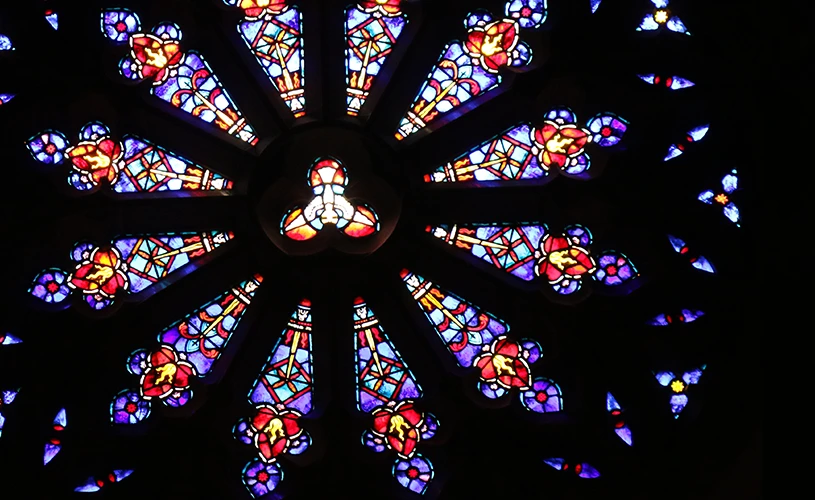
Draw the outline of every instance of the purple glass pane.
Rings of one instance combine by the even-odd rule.
[[[521,339],[521,345],[528,354],[527,361],[531,364],[535,363],[540,357],[542,353],[542,349],[540,345],[537,341],[530,339]]]
[[[380,453],[386,451],[386,446],[382,438],[376,436],[369,431],[365,431],[362,436],[362,443],[367,447],[376,453]]]
[[[547,112],[545,116],[546,120],[554,121],[558,123],[565,124],[569,124],[577,122],[577,116],[570,108],[566,107],[556,107]]]
[[[576,238],[579,245],[584,248],[588,247],[592,242],[593,237],[590,231],[587,227],[580,225],[572,225],[565,227],[563,232],[572,238]]]
[[[243,481],[250,493],[255,498],[259,498],[275,490],[283,478],[283,472],[278,463],[274,462],[266,464],[259,460],[253,460],[244,467],[243,474]]]
[[[617,145],[622,139],[627,130],[628,122],[615,114],[606,112],[597,115],[590,120],[588,124],[589,130],[594,134],[593,139],[594,143],[602,147],[611,147]]]
[[[127,367],[129,372],[134,375],[139,376],[143,374],[147,366],[148,359],[149,355],[147,351],[143,349],[138,350],[131,354],[127,362]]]
[[[482,382],[479,382],[478,386],[483,395],[490,399],[497,399],[504,396],[508,392],[503,388],[495,384],[490,384]]]
[[[68,140],[61,132],[49,130],[30,138],[26,145],[29,151],[36,160],[47,165],[52,165],[61,163],[64,159],[64,153],[68,145]]]
[[[680,412],[684,409],[687,404],[688,400],[688,396],[684,394],[675,394],[671,396],[670,404],[671,406],[671,411],[675,418],[677,418]]]
[[[127,42],[131,34],[138,32],[141,28],[141,24],[137,15],[128,9],[106,9],[102,12],[101,21],[101,30],[105,36],[115,43],[122,44]]]
[[[113,424],[127,424],[132,425],[140,422],[147,418],[150,414],[150,402],[142,399],[137,392],[125,390],[116,395],[112,401],[110,410],[111,416],[111,420]]]
[[[562,411],[563,407],[562,398],[562,394],[557,384],[548,379],[542,378],[536,378],[529,390],[521,392],[520,396],[523,406],[528,410],[537,413],[549,413]]]
[[[50,269],[40,273],[35,279],[29,291],[30,294],[47,303],[51,304],[61,303],[70,295],[71,291],[67,284],[67,275],[58,269]]]
[[[171,394],[165,399],[161,400],[165,405],[176,408],[181,407],[185,405],[190,401],[193,396],[192,390],[184,390],[186,391],[175,392]]]
[[[432,438],[435,434],[438,428],[439,424],[437,417],[431,413],[427,413],[425,417],[425,422],[426,429],[422,432],[421,437],[424,440]]]
[[[95,141],[100,138],[105,137],[110,135],[110,130],[107,126],[100,122],[91,122],[82,127],[80,134],[80,138],[84,141]]]
[[[398,459],[394,465],[392,473],[400,485],[417,494],[423,494],[427,488],[434,475],[434,470],[431,462],[420,454],[416,454],[414,457],[408,460]]]
[[[254,436],[255,434],[248,422],[246,418],[239,420],[237,424],[233,428],[233,437],[237,440],[244,444],[248,445],[252,445],[254,442]]]

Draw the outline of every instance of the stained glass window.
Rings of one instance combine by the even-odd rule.
[[[396,452],[398,457],[392,468],[392,474],[399,484],[413,493],[424,494],[434,476],[434,466],[428,458],[417,452],[417,447],[421,441],[432,438],[439,426],[438,420],[433,414],[422,412],[417,405],[423,394],[421,387],[392,342],[385,333],[377,317],[362,298],[357,298],[354,303],[354,342],[356,353],[356,376],[357,410],[370,415],[373,422],[371,429],[363,434],[363,443],[375,452],[382,452],[388,449]]]
[[[678,90],[694,86],[695,83],[685,78],[677,76],[663,76],[655,74],[644,74],[640,75],[637,75],[640,79],[649,84],[659,86],[664,86],[671,90]]]
[[[90,477],[82,484],[74,489],[74,491],[82,493],[92,493],[97,492],[113,484],[120,482],[131,475],[135,471],[131,470],[114,470],[107,474],[107,475],[95,477]]]
[[[260,499],[340,497],[413,499],[567,497],[579,489],[604,497],[660,498],[667,483],[678,496],[699,495],[727,474],[756,420],[731,418],[753,410],[737,388],[759,363],[745,334],[765,300],[756,280],[743,279],[756,262],[751,194],[756,179],[743,138],[742,85],[720,85],[753,68],[751,52],[726,50],[747,24],[730,5],[673,1],[601,2],[410,0],[225,0],[198,4],[150,1],[110,5],[42,1],[19,14],[0,6],[0,133],[7,195],[0,198],[6,241],[0,351],[0,455],[26,458],[3,461],[7,490],[27,488],[48,499],[72,495]],[[687,467],[704,454],[722,467]]]
[[[367,0],[346,9],[346,38],[347,42],[346,55],[347,113],[356,117],[368,98],[375,81],[393,50],[408,21],[400,6],[401,0],[380,1],[376,0]]]
[[[58,13],[50,9],[49,9],[44,12],[45,19],[51,27],[55,30],[59,30],[59,18]]]
[[[667,155],[665,156],[664,161],[669,161],[685,153],[687,148],[691,145],[700,141],[706,136],[709,130],[709,125],[702,125],[697,127],[696,127],[687,132],[686,136],[679,141],[669,146]]]
[[[669,6],[670,0],[651,0],[653,6],[653,11],[646,13],[636,31],[654,31],[664,27],[673,32],[689,35],[691,34],[677,15],[673,13]]]
[[[257,458],[246,464],[243,470],[243,481],[253,497],[259,498],[275,489],[284,476],[278,458],[287,455],[299,455],[305,452],[311,444],[311,437],[303,427],[301,418],[312,411],[312,396],[314,384],[312,367],[311,304],[309,300],[302,300],[292,315],[285,330],[273,349],[272,353],[252,387],[248,397],[249,401],[254,407],[249,417],[240,420],[235,426],[233,432],[238,441],[253,446]]]
[[[297,5],[289,5],[288,0],[223,0],[227,5],[238,6],[244,10],[245,18],[238,26],[239,33],[279,93],[281,99],[285,102],[296,118],[306,116],[305,75],[305,66],[303,34],[303,17]]]
[[[49,304],[61,303],[72,294],[81,294],[85,302],[93,309],[102,309],[112,305],[117,296],[136,295],[161,282],[188,265],[193,266],[205,256],[233,238],[233,232],[214,232],[127,236],[114,239],[110,244],[100,246],[87,242],[77,243],[71,252],[70,257],[76,267],[70,273],[54,268],[43,271],[37,275],[29,289],[31,295]]]
[[[506,3],[504,17],[494,16],[489,12],[482,10],[471,12],[464,21],[466,40],[455,40],[447,44],[436,64],[431,70],[412,104],[400,122],[395,137],[402,140],[420,131],[442,116],[462,111],[459,107],[471,107],[471,100],[495,90],[502,81],[502,72],[509,68],[521,68],[529,64],[533,56],[532,50],[528,44],[521,40],[521,29],[538,30],[546,20],[546,0],[514,0]]]
[[[43,458],[43,464],[47,465],[59,454],[62,449],[62,434],[65,430],[67,426],[67,411],[63,408],[58,411],[52,422],[52,436],[46,443]]]
[[[70,163],[70,170],[67,177],[69,184],[79,191],[93,190],[102,184],[108,185],[116,194],[141,196],[155,193],[192,194],[202,192],[230,191],[234,183],[220,175],[192,162],[145,139],[126,134],[120,143],[113,139],[109,128],[100,122],[93,122],[84,126],[80,132],[78,142],[73,146],[62,132],[50,130],[39,133],[28,140],[27,146],[34,159],[46,165]]]
[[[153,86],[150,93],[177,108],[253,146],[258,142],[253,129],[247,122],[202,55],[194,50],[185,51],[181,46],[182,29],[174,23],[165,22],[155,25],[150,32],[142,32],[139,17],[128,9],[108,9],[102,12],[101,23],[102,33],[112,42],[120,45],[128,42],[130,50],[119,65],[119,72],[126,79],[151,81]]]
[[[681,377],[676,376],[672,371],[663,371],[654,373],[659,385],[668,389],[671,393],[670,402],[670,410],[674,418],[678,418],[680,414],[685,408],[689,401],[688,394],[690,387],[699,383],[706,365],[699,366],[683,373]]]
[[[724,216],[738,227],[740,227],[740,212],[738,207],[733,200],[735,192],[739,190],[737,169],[734,169],[721,179],[721,188],[716,190],[708,190],[704,191],[698,195],[698,199],[704,203],[710,205],[721,205]]]

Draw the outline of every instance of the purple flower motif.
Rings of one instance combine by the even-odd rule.
[[[620,285],[637,277],[638,273],[631,261],[623,254],[611,251],[601,253],[598,259],[598,269],[594,275],[595,279],[607,286],[615,286]]]
[[[150,402],[141,398],[137,392],[125,390],[116,395],[111,405],[111,419],[113,424],[126,424],[131,425],[140,423],[150,415]]]
[[[283,474],[282,470],[277,462],[273,462],[266,464],[259,460],[253,460],[246,465],[243,471],[243,481],[254,498],[261,497],[275,490],[278,485],[283,478]]]
[[[551,380],[544,378],[536,378],[533,383],[531,388],[521,393],[521,401],[525,408],[532,412],[541,413],[549,413],[562,411],[563,407],[562,394],[559,387]]]
[[[392,472],[393,475],[402,486],[415,493],[422,494],[426,491],[427,487],[434,475],[434,470],[431,462],[420,454],[416,454],[414,457],[408,460],[398,459],[394,465]]]
[[[27,142],[27,146],[30,152],[35,159],[40,162],[49,165],[53,165],[61,163],[65,157],[64,153],[68,146],[67,138],[61,133],[57,131],[48,130],[33,137]]]
[[[58,269],[49,269],[42,272],[35,278],[34,282],[29,290],[30,294],[49,304],[59,303],[63,301],[70,295],[71,291],[67,285],[67,275]]]

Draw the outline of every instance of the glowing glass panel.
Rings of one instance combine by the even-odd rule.
[[[193,396],[191,388],[193,379],[208,376],[226,348],[262,281],[261,275],[256,275],[251,279],[243,282],[189,314],[157,335],[158,344],[150,350],[143,349],[133,352],[127,362],[128,371],[139,378],[138,401],[129,400],[132,393],[124,391],[115,396],[111,405],[111,419],[114,424],[134,424],[142,421],[150,414],[150,402],[157,400],[170,407],[179,407],[188,403]]]
[[[0,437],[2,437],[4,426],[6,419],[3,413],[4,412],[4,408],[8,406],[13,403],[19,393],[19,389],[15,390],[4,390],[0,392]]]
[[[303,27],[302,14],[296,6],[288,6],[282,1],[265,2],[265,10],[262,6],[263,2],[246,1],[241,3],[241,7],[245,8],[246,20],[239,24],[238,31],[248,47],[266,73],[269,79],[296,118],[306,115],[303,40]]]
[[[356,354],[356,370],[357,408],[366,414],[375,408],[392,403],[421,398],[422,390],[399,353],[382,328],[379,321],[364,301],[358,298],[354,306],[354,342]]]
[[[151,93],[173,106],[253,146],[258,142],[253,129],[247,122],[202,55],[194,51],[184,51],[181,46],[182,31],[176,24],[166,22],[155,26],[150,33],[141,32],[139,17],[128,9],[104,9],[101,15],[101,30],[104,36],[117,44],[130,43],[130,53],[119,64],[121,76],[130,79],[152,81]]]
[[[726,218],[732,222],[738,227],[740,227],[740,210],[733,200],[733,193],[738,190],[738,174],[735,168],[731,172],[723,177],[721,182],[722,186],[721,190],[707,190],[703,192],[698,196],[698,200],[709,205],[720,205]]]
[[[50,10],[45,11],[45,18],[49,25],[55,30],[59,30],[59,19],[57,13]]]
[[[22,343],[22,340],[13,335],[9,333],[0,334],[0,345],[12,345]]]
[[[595,13],[601,4],[602,0],[590,0],[590,4],[592,13]]]
[[[684,409],[688,402],[688,397],[687,392],[690,386],[698,384],[706,365],[699,366],[683,373],[682,377],[676,377],[674,373],[670,371],[666,371],[654,373],[657,380],[660,385],[668,388],[671,392],[670,404],[672,416],[676,419]]]
[[[104,476],[94,477],[90,477],[82,484],[74,489],[75,492],[90,493],[99,491],[112,484],[120,482],[131,475],[135,471],[131,470],[115,470]]]
[[[309,301],[303,300],[289,319],[287,327],[276,344],[271,355],[249,394],[249,401],[256,404],[266,403],[277,406],[282,405],[287,408],[295,409],[303,415],[308,414],[312,408],[313,379],[312,374],[311,305]]]
[[[391,1],[384,4],[374,1],[366,1],[357,6],[349,7],[346,11],[345,27],[346,33],[346,61],[347,113],[352,116],[356,116],[368,98],[370,91],[404,29],[408,21],[407,16],[401,12],[398,1]]]
[[[315,197],[305,207],[299,206],[290,209],[281,221],[281,234],[298,241],[304,241],[313,238],[326,226],[333,226],[352,238],[362,238],[374,234],[380,230],[379,217],[373,208],[365,204],[352,205],[345,197],[345,189],[349,182],[347,172],[344,166],[336,160],[328,158],[318,158],[308,172],[308,182]]]
[[[636,30],[639,31],[651,31],[660,29],[662,26],[666,26],[670,31],[689,35],[691,34],[680,19],[668,8],[669,4],[669,0],[651,0],[655,8],[652,12],[647,13],[643,18]]]
[[[568,225],[560,236],[550,233],[545,225],[479,224],[443,225],[425,228],[433,236],[490,264],[499,269],[525,281],[532,281],[539,277],[544,278],[557,293],[564,295],[573,294],[582,288],[584,278],[591,276],[598,283],[608,286],[616,286],[631,282],[639,276],[633,264],[624,254],[613,251],[602,251],[596,258],[589,249],[592,242],[591,232],[582,225]]]
[[[564,459],[562,458],[550,458],[544,459],[544,463],[559,471],[574,474],[581,478],[588,478],[588,479],[600,477],[600,473],[594,467],[587,463],[577,463],[573,465]]]
[[[67,416],[65,408],[59,410],[52,423],[52,437],[46,443],[43,458],[43,464],[46,465],[52,461],[62,449],[62,440],[61,435],[67,427]]]
[[[405,116],[401,120],[395,137],[400,140],[418,132],[440,116],[451,112],[476,97],[496,88],[501,81],[501,76],[485,70],[482,66],[475,64],[462,42],[454,41],[446,46],[437,64],[431,71]]]
[[[537,156],[532,150],[534,146],[531,136],[533,130],[531,124],[525,123],[510,129],[481,144],[424,177],[425,182],[479,182],[525,180],[537,179],[547,176],[548,172],[540,166]]]
[[[630,429],[623,418],[623,409],[611,393],[607,393],[607,411],[611,418],[615,434],[629,446],[633,446],[633,437]]]
[[[215,231],[204,233],[189,233],[131,236],[115,239],[109,245],[99,246],[88,243],[78,243],[70,255],[75,264],[75,269],[70,275],[57,269],[48,269],[38,274],[28,292],[47,303],[58,303],[64,301],[72,291],[79,291],[92,301],[91,306],[97,309],[109,306],[117,295],[127,293],[136,294],[159,283],[189,264],[194,264],[207,254],[234,238],[233,233]]]
[[[683,255],[689,258],[689,261],[694,268],[707,273],[715,274],[716,272],[714,266],[710,263],[706,257],[692,253],[686,243],[682,240],[672,235],[668,235],[669,241],[672,247],[676,253]]]
[[[497,337],[508,333],[509,327],[503,320],[454,294],[440,288],[433,283],[420,276],[403,270],[401,276],[411,294],[459,366],[466,368],[472,367],[474,359]]]
[[[647,83],[654,85],[658,85],[666,87],[672,90],[678,90],[694,86],[695,83],[687,79],[677,76],[670,76],[666,77],[654,74],[647,74],[643,75],[638,75],[639,78]]]
[[[151,142],[132,135],[125,135],[123,145],[112,139],[110,129],[100,122],[91,122],[82,128],[78,143],[73,146],[61,132],[49,130],[37,134],[27,142],[27,147],[35,160],[48,165],[61,163],[66,157],[70,160],[71,172],[71,183],[77,190],[85,190],[85,186],[92,188],[101,184],[110,185],[116,193],[134,195],[177,192],[185,194],[201,191],[205,192],[231,190],[234,183],[224,177],[190,161]]]

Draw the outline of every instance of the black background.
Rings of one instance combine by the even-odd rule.
[[[344,118],[342,1],[304,0],[307,96],[310,115],[295,126],[234,30],[242,14],[217,2],[171,1],[153,2],[38,2],[0,7],[0,32],[10,35],[18,50],[0,55],[0,91],[19,95],[0,109],[0,145],[6,194],[1,197],[3,284],[1,328],[25,339],[22,345],[0,347],[0,389],[23,387],[15,404],[3,410],[8,419],[0,445],[4,498],[65,498],[89,476],[127,467],[136,473],[97,495],[109,498],[246,498],[239,471],[254,454],[231,438],[231,425],[252,410],[244,397],[299,299],[307,296],[313,303],[317,411],[305,423],[316,441],[306,465],[284,460],[286,498],[393,498],[401,493],[389,473],[394,454],[375,455],[358,442],[369,421],[354,410],[351,300],[364,296],[426,391],[423,406],[441,418],[442,433],[421,446],[436,465],[439,498],[759,498],[760,409],[771,399],[756,371],[761,295],[752,266],[758,260],[756,187],[762,183],[741,130],[751,118],[752,45],[741,18],[753,14],[724,2],[670,2],[693,36],[634,31],[651,2],[606,0],[593,16],[587,1],[551,0],[543,34],[534,39],[546,62],[511,79],[500,94],[427,136],[396,145],[391,135],[445,43],[465,33],[461,22],[471,3],[442,0],[411,6],[413,42],[393,55],[368,120]],[[373,169],[403,196],[402,212],[394,233],[376,253],[362,257],[329,252],[292,259],[276,249],[260,228],[254,205],[261,190],[291,165],[282,165],[280,150],[305,131],[318,135],[343,126],[381,148],[394,148]],[[555,304],[450,251],[422,231],[429,223],[537,220],[556,228],[578,221],[593,229],[596,250],[616,248],[632,257],[643,276],[643,286],[626,297],[596,294],[577,304]],[[67,255],[75,240],[107,241],[120,233],[232,229],[237,241],[206,265],[140,303],[126,303],[113,317],[97,317],[78,307],[45,313],[24,292],[43,267],[67,266]],[[612,156],[602,176],[587,182],[560,177],[544,186],[507,186],[490,189],[441,189],[421,183],[422,175],[520,120],[537,121],[552,105],[570,105],[582,121],[604,109],[630,119],[626,151]],[[544,357],[532,370],[557,381],[565,393],[565,417],[534,419],[514,400],[506,408],[490,409],[469,393],[474,380],[455,371],[398,278],[405,266],[507,320],[518,338],[533,337],[543,345]],[[266,277],[221,366],[228,369],[218,384],[196,386],[195,414],[155,411],[142,429],[111,428],[107,408],[114,393],[137,384],[124,365],[132,350],[151,346],[160,329],[257,271]],[[25,140],[48,127],[75,138],[82,124],[102,119],[117,137],[135,133],[237,180],[236,196],[132,201],[115,200],[103,193],[77,197],[65,187],[65,167],[44,168],[27,155]],[[165,19],[177,22],[184,31],[183,47],[200,50],[263,140],[255,152],[206,129],[147,94],[149,83],[128,85],[116,74],[116,64],[127,50],[108,43],[98,30],[100,7],[127,6],[139,13],[144,30]],[[679,420],[670,416],[667,391],[657,385],[651,370],[683,370],[700,363],[709,365]],[[737,194],[744,222],[738,229],[716,209],[695,199],[737,166],[743,191]],[[610,389],[626,409],[636,446],[627,448],[613,433],[606,419],[604,397]],[[44,469],[41,456],[53,416],[62,406],[69,412],[63,452]],[[554,455],[593,464],[603,475],[592,482],[556,472],[541,461]],[[681,158],[662,163],[667,146],[701,123],[712,123],[708,137]],[[667,233],[681,237],[718,268],[715,276],[697,271],[670,249]],[[644,324],[649,317],[687,307],[708,313],[692,325],[658,328]],[[637,73],[679,74],[698,84],[676,93],[638,80]],[[41,15],[46,7],[59,12],[60,31],[52,31]],[[476,5],[499,13],[502,2],[483,0]]]

